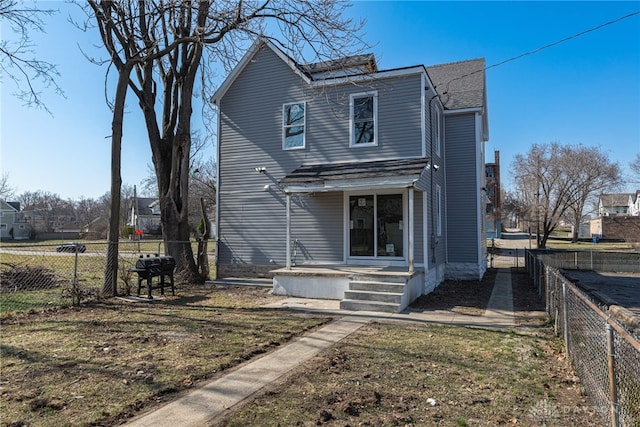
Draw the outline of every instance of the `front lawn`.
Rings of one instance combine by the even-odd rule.
[[[53,426],[114,425],[137,413],[140,409],[172,399],[181,391],[195,386],[254,356],[272,350],[296,336],[331,320],[327,317],[256,308],[261,304],[279,298],[268,294],[269,289],[216,287],[210,286],[179,290],[180,296],[157,298],[150,302],[132,302],[122,299],[91,303],[75,308],[57,309],[3,317],[1,330],[2,372],[0,393],[0,425]]]

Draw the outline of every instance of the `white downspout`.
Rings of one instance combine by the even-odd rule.
[[[409,242],[408,254],[409,260],[409,272],[412,273],[414,272],[414,214],[414,188],[410,187],[408,190],[408,217],[409,225],[408,236]]]
[[[291,268],[291,194],[286,192],[286,267],[289,271]]]

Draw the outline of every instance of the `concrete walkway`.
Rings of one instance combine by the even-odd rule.
[[[400,313],[355,312],[339,310],[339,301],[317,300],[290,298],[267,306],[271,308],[278,307],[289,309],[340,315],[340,319],[267,355],[245,364],[214,381],[154,411],[139,416],[126,425],[138,427],[163,427],[202,426],[207,425],[207,421],[221,415],[228,409],[246,399],[262,388],[346,337],[374,319],[468,326],[505,328],[515,326],[510,269],[499,269],[488,306],[483,316],[464,315],[445,310],[425,311],[407,311]]]

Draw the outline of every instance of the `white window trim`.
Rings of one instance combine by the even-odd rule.
[[[369,147],[378,145],[378,91],[369,91],[358,93],[350,94],[350,100],[349,105],[350,109],[349,116],[349,146],[354,148],[357,147]],[[362,97],[371,96],[373,97],[373,110],[374,132],[374,141],[370,143],[365,143],[355,144],[354,141],[355,136],[353,130],[354,132],[354,98]]]
[[[410,231],[408,226],[408,189],[392,189],[365,190],[351,191],[344,191],[343,196],[343,263],[357,265],[364,262],[368,265],[397,266],[402,267],[408,266],[408,251],[409,239],[408,234]],[[351,256],[349,253],[350,247],[350,226],[349,221],[350,217],[349,206],[349,200],[350,196],[366,195],[374,195],[374,209],[377,210],[377,196],[387,194],[402,194],[403,214],[403,223],[407,225],[403,229],[403,255],[400,257],[383,257],[375,255],[373,256]],[[377,234],[374,233],[374,245],[377,245]]]
[[[306,127],[307,109],[306,102],[302,101],[303,102],[295,102],[287,103],[283,104],[282,109],[282,149],[287,151],[292,150],[306,149]],[[286,147],[286,135],[285,114],[285,107],[292,105],[298,105],[303,104],[304,111],[303,124],[302,123],[303,131],[302,146],[290,147]]]

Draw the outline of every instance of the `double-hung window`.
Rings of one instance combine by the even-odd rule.
[[[297,103],[283,104],[283,149],[287,150],[292,149],[301,149],[305,148],[305,102],[301,102]]]
[[[367,92],[369,93],[353,94],[350,97],[350,146],[366,146],[377,145],[377,92]]]

